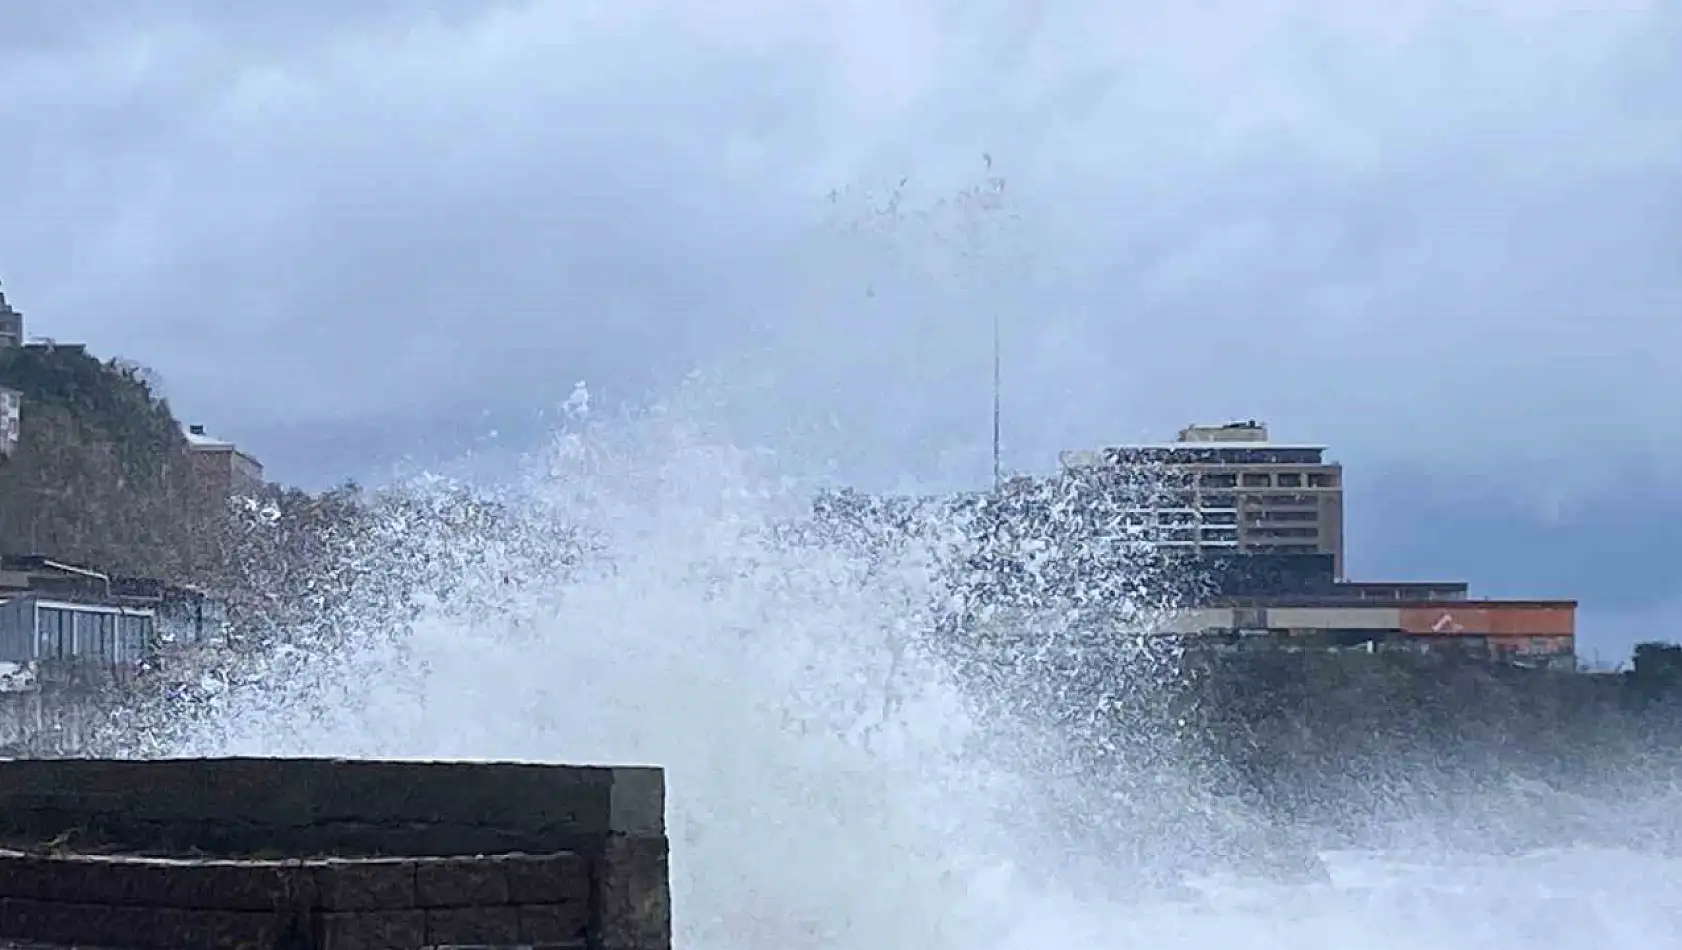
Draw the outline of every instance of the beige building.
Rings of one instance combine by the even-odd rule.
[[[6,300],[3,290],[0,290],[0,348],[14,347],[22,345],[24,341],[24,330],[23,315],[12,307]]]
[[[254,493],[264,485],[264,471],[260,461],[238,449],[235,444],[208,436],[203,425],[190,425],[186,436],[193,463],[195,476],[203,489],[218,496]]]
[[[1096,478],[1100,483],[1112,477],[1127,490],[1140,493],[1140,502],[1129,517],[1156,544],[1199,551],[1231,550],[1330,554],[1337,579],[1344,576],[1342,465],[1325,460],[1326,446],[1272,442],[1265,425],[1250,421],[1216,425],[1191,425],[1181,431],[1176,442],[1125,446],[1062,454],[1064,469]]]
[[[1185,610],[1165,620],[1160,632],[1198,635],[1215,645],[1315,649],[1333,647],[1448,652],[1568,670],[1575,668],[1575,601],[1469,600],[1461,589],[1446,599],[1415,600],[1391,604],[1351,602],[1344,597],[1247,599]]]
[[[0,387],[0,460],[10,459],[16,452],[21,441],[21,411],[23,399],[21,392],[5,387]]]

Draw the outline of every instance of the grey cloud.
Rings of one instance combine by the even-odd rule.
[[[1682,87],[1678,4],[1557,4],[1333,6],[1277,2],[1218,7],[1029,2],[792,4],[736,0],[714,4],[291,4],[271,9],[210,3],[12,5],[3,13],[0,124],[11,144],[0,156],[1,277],[36,329],[156,364],[185,412],[257,444],[285,469],[383,466],[407,439],[445,455],[494,429],[535,439],[538,413],[584,377],[610,400],[644,402],[699,365],[737,376],[724,411],[741,436],[795,442],[866,478],[976,479],[986,470],[987,319],[1006,320],[1010,462],[1043,469],[1059,448],[1163,433],[1194,417],[1268,415],[1286,434],[1332,440],[1352,465],[1533,470],[1536,500],[1606,488],[1604,456],[1650,458],[1676,476],[1682,460],[1664,434],[1682,427],[1675,391],[1682,278],[1673,270],[1682,197],[1682,112],[1664,90]],[[834,186],[912,178],[912,206],[923,207],[978,179],[981,151],[995,155],[1022,223],[983,251],[984,275],[951,276],[953,249],[906,223],[874,245],[823,232],[820,217],[870,218],[857,204],[832,211],[820,198]]]

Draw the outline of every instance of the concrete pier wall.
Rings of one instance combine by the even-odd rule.
[[[0,940],[56,945],[171,950],[226,948],[580,947],[607,950],[669,950],[671,929],[662,772],[652,768],[600,768],[497,763],[220,759],[159,761],[27,760],[0,764]]]

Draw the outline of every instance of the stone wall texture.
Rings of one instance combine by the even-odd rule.
[[[177,950],[236,948],[578,947],[605,950],[669,950],[671,929],[662,772],[645,768],[589,768],[514,764],[227,759],[136,762],[53,760],[0,762],[0,906],[0,941],[65,946]]]

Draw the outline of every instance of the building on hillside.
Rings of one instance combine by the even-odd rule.
[[[953,576],[991,616],[1001,601],[1028,612],[1074,605],[1099,626],[1137,614],[1105,598],[1133,596],[1127,578],[1146,578],[1178,606],[1158,633],[1187,635],[1212,648],[1408,650],[1463,655],[1491,661],[1574,670],[1576,601],[1475,599],[1465,581],[1358,581],[1345,578],[1342,466],[1326,459],[1324,446],[1273,442],[1260,422],[1187,426],[1175,442],[1064,453],[1060,476],[1011,478],[996,491],[943,499],[920,506],[933,517],[954,516],[967,527],[979,555],[954,562]],[[901,535],[894,500],[840,492],[813,509],[828,538],[891,538]]]
[[[19,391],[0,386],[0,462],[14,457],[20,443],[23,394]]]
[[[1195,552],[1224,551],[1330,554],[1335,575],[1342,578],[1344,567],[1342,466],[1325,458],[1326,446],[1272,442],[1265,424],[1250,422],[1187,426],[1172,443],[1124,445],[1092,451],[1064,452],[1061,460],[1066,473],[1086,478],[1101,487],[1110,480],[1124,493],[1135,493],[1143,477],[1157,489],[1139,500],[1133,515],[1152,544]]]
[[[1226,648],[1303,649],[1356,648],[1456,654],[1483,659],[1565,670],[1575,669],[1575,600],[1410,599],[1387,603],[1333,596],[1324,598],[1276,597],[1235,598],[1215,601],[1178,612],[1167,621],[1162,632],[1197,636],[1201,642]]]
[[[53,599],[30,594],[0,602],[0,661],[15,682],[32,684],[53,679],[50,671],[43,671],[42,665],[73,666],[136,667],[155,650],[156,620],[153,609]]]
[[[194,475],[201,489],[217,496],[229,496],[254,493],[264,486],[264,470],[262,464],[254,457],[238,448],[234,443],[208,436],[203,425],[194,424],[188,427],[186,437],[193,464]]]
[[[1469,598],[1470,585],[1463,581],[1353,581],[1338,578],[1332,555],[1317,553],[1208,551],[1184,554],[1169,566],[1189,581],[1183,586],[1187,602],[1192,604],[1249,597],[1333,599],[1349,603],[1425,601],[1463,601]]]
[[[21,346],[24,342],[24,328],[23,315],[8,303],[4,294],[3,288],[0,288],[0,348]]]
[[[94,602],[111,599],[113,595],[111,578],[101,572],[41,555],[0,555],[0,598],[29,595]]]
[[[1470,584],[1464,581],[1395,582],[1391,581],[1339,581],[1334,588],[1336,595],[1345,600],[1358,602],[1465,601],[1470,598]]]
[[[1264,596],[1327,596],[1337,582],[1335,560],[1332,555],[1313,552],[1246,551],[1234,548],[1173,551],[1162,566],[1162,574],[1177,581],[1181,595],[1193,603],[1214,597]]]
[[[48,353],[62,352],[72,355],[86,354],[87,344],[83,343],[63,343],[50,338],[39,338],[22,344],[26,350]]]
[[[38,556],[0,556],[0,692],[31,692],[46,684],[80,681],[133,671],[158,648],[159,604],[122,596],[112,579],[103,573]]]
[[[1457,653],[1508,662],[1571,669],[1575,663],[1575,602],[1567,600],[1495,600],[1470,597],[1470,584],[1461,581],[1407,582],[1341,580],[1335,575],[1331,555],[1260,553],[1206,553],[1188,557],[1183,565],[1200,582],[1189,584],[1186,603],[1163,632],[1204,635],[1210,643],[1232,647],[1313,648],[1359,647]]]
[[[113,576],[110,601],[129,607],[151,609],[156,617],[157,641],[160,646],[189,646],[211,642],[222,633],[226,617],[224,605],[196,586],[174,583],[152,578]]]
[[[21,433],[21,416],[22,394],[16,390],[0,387],[0,462],[9,459],[16,453]],[[0,349],[18,347],[24,343],[24,330],[23,315],[7,302],[4,292],[0,287]]]
[[[145,611],[155,619],[158,644],[191,644],[205,641],[219,632],[222,619],[221,606],[196,587],[155,579],[112,575],[39,555],[12,556],[0,556],[0,600],[28,597],[86,605]]]

